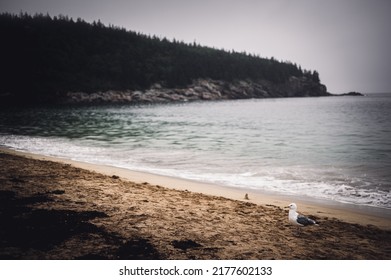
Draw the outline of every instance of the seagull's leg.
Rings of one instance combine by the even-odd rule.
[[[298,226],[297,228],[296,226],[295,235],[296,236],[301,236],[302,230],[300,226]]]

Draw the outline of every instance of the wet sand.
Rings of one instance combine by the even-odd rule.
[[[287,220],[287,211],[284,207],[289,202],[286,198],[249,193],[249,200],[244,199],[244,193],[216,186],[210,186],[189,181],[128,171],[120,169],[12,152],[0,149],[0,259],[391,259],[391,222],[389,218],[366,215],[347,209],[339,209],[299,202],[299,211],[317,220],[321,225],[303,228],[299,233]]]

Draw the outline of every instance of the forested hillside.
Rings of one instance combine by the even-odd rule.
[[[46,15],[31,16],[26,14],[14,15],[3,13],[0,17],[1,51],[1,72],[0,95],[9,95],[22,97],[26,100],[53,99],[68,92],[83,92],[88,93],[111,90],[144,90],[157,83],[169,88],[186,86],[195,80],[204,78],[229,82],[240,80],[264,80],[277,84],[285,83],[291,76],[304,77],[319,84],[319,73],[302,70],[300,66],[292,63],[280,62],[274,59],[267,59],[248,54],[203,47],[195,43],[191,44],[148,36],[113,26],[106,26],[99,22],[88,23],[80,19],[75,20],[65,16],[53,17]]]

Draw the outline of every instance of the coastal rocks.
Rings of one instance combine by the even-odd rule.
[[[128,102],[132,102],[135,93],[128,91],[109,91],[105,92],[98,92],[89,94],[84,92],[70,92],[66,94],[64,98],[59,103],[75,104],[82,103],[80,104],[91,103],[111,103]]]
[[[230,82],[207,79],[198,79],[188,86],[181,88],[166,88],[159,84],[154,84],[148,89],[143,91],[139,90],[134,91],[130,90],[118,91],[113,90],[102,92],[91,93],[77,92],[69,92],[62,97],[60,103],[67,104],[98,104],[102,103],[125,104],[145,104],[192,101],[211,100],[243,99],[256,98],[285,97],[325,96],[329,95],[325,86],[315,82],[306,77],[291,77],[287,82],[278,84],[262,80],[258,81],[246,80],[239,80]]]

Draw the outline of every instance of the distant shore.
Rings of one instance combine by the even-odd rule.
[[[215,259],[391,259],[391,219],[384,217],[365,214],[351,207],[338,207],[305,201],[295,200],[299,207],[299,211],[311,216],[319,221],[320,227],[305,228],[299,235],[287,221],[287,211],[284,207],[291,202],[291,197],[274,196],[248,192],[248,201],[243,190],[234,189],[106,166],[102,166],[8,150],[0,148],[1,166],[0,178],[3,182],[0,191],[2,223],[6,223],[0,231],[1,241],[0,258],[5,259]],[[312,246],[300,246],[310,242]]]

